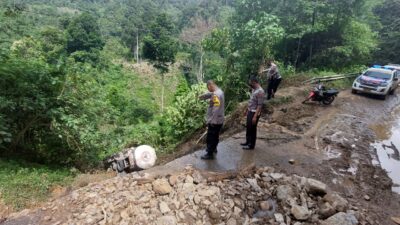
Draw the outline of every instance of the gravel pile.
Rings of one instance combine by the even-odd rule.
[[[258,169],[254,168],[238,173],[213,174],[199,171],[189,168],[180,174],[152,179],[146,174],[141,176],[137,173],[131,174],[124,177],[118,177],[77,190],[62,199],[54,201],[40,210],[50,212],[43,221],[52,224],[155,224],[159,225],[192,224],[206,225],[217,224],[223,225],[250,224],[303,225],[310,224],[333,225],[347,225],[366,224],[364,214],[356,207],[350,205],[348,201],[337,193],[331,192],[326,184],[316,180],[295,175],[290,176],[280,173],[274,173],[274,168],[267,167]],[[60,211],[64,218],[60,219]]]

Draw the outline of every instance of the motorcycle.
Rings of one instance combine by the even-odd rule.
[[[325,105],[331,105],[339,93],[339,91],[335,89],[332,89],[326,90],[325,86],[321,84],[318,84],[310,93],[308,97],[303,101],[303,104],[309,101],[316,101],[321,103]]]

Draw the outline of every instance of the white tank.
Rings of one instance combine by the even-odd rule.
[[[134,158],[135,164],[138,168],[143,169],[148,169],[154,166],[156,162],[157,158],[156,154],[155,149],[150,146],[146,145],[141,145],[134,150]]]

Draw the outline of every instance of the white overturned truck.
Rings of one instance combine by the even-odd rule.
[[[104,160],[105,167],[111,169],[120,173],[127,172],[131,172],[137,170],[143,170],[148,169],[154,166],[157,158],[155,151],[153,148],[147,145],[142,145],[136,148],[129,148],[122,151],[111,156]]]

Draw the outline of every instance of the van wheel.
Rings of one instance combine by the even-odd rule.
[[[381,99],[384,100],[386,100],[387,95],[381,95]]]
[[[353,89],[352,89],[351,93],[353,94],[357,94],[359,92],[357,90]]]
[[[393,95],[395,91],[395,89],[391,89],[389,92],[390,95]]]

